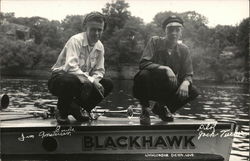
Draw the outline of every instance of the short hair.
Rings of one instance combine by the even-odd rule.
[[[88,21],[89,22],[94,21],[102,23],[103,21],[104,23],[104,31],[106,27],[106,19],[104,15],[99,12],[91,12],[85,16],[83,20],[82,26],[85,27]]]

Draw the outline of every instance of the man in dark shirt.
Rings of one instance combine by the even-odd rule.
[[[172,113],[176,112],[180,108],[190,101],[194,99],[198,96],[197,90],[192,86],[192,82],[193,70],[191,56],[189,52],[188,47],[179,41],[182,33],[183,24],[183,20],[179,17],[175,16],[170,16],[164,21],[162,26],[166,34],[165,38],[156,36],[152,37],[145,48],[139,65],[140,71],[136,75],[134,79],[134,83],[133,92],[134,96],[139,100],[142,107],[142,112],[140,116],[140,124],[150,124],[149,101],[151,100],[156,102],[152,110],[152,112],[158,115],[164,121],[173,121]]]

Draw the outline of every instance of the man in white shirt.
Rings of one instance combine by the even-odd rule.
[[[70,38],[64,47],[59,56],[55,64],[52,68],[52,76],[48,84],[50,92],[54,95],[58,97],[58,101],[57,105],[58,111],[56,115],[57,122],[62,124],[69,123],[68,116],[70,114],[74,116],[76,120],[81,122],[89,120],[89,116],[83,115],[81,107],[88,112],[89,112],[106,96],[112,91],[113,87],[111,80],[103,78],[105,72],[104,65],[104,49],[103,45],[99,39],[100,39],[106,24],[105,23],[105,17],[101,13],[97,12],[91,12],[84,17],[83,26],[85,32],[80,33],[75,35]]]

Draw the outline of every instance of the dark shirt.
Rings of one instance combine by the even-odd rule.
[[[171,68],[177,77],[180,82],[187,80],[191,83],[192,83],[193,70],[191,56],[189,52],[188,48],[185,44],[181,43],[177,43],[177,44],[171,51],[170,53],[170,49],[168,41],[165,37],[158,37],[156,36],[151,38],[144,50],[143,53],[139,66],[140,70],[144,69],[151,70],[158,68],[160,66],[167,66]]]

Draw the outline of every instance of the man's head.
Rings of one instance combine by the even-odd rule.
[[[90,45],[93,45],[100,39],[104,29],[105,29],[106,24],[104,15],[98,12],[92,12],[88,14],[87,14],[84,19],[83,22],[83,27],[85,30],[87,35],[88,41]]]
[[[163,28],[169,41],[174,42],[172,43],[177,43],[177,40],[179,40],[182,34],[182,30],[184,22],[183,21],[180,17],[176,16],[171,16],[164,20],[164,21],[162,25]]]

